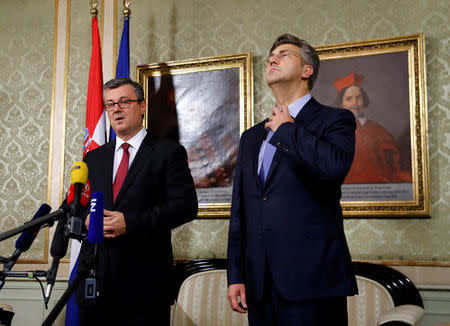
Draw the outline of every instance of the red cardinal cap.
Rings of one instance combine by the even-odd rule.
[[[334,83],[334,85],[338,92],[339,92],[343,89],[348,87],[354,85],[360,86],[362,83],[364,79],[364,75],[360,74],[355,74],[355,72],[350,72],[349,74],[344,77],[336,79]]]

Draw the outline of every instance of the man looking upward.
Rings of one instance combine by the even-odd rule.
[[[318,74],[320,61],[316,52],[308,43],[292,35],[286,34],[276,38],[266,61],[265,78],[275,97],[276,103],[269,118],[244,132],[241,138],[234,179],[228,248],[228,296],[232,309],[242,313],[248,309],[249,324],[253,326],[270,325],[286,326],[347,325],[347,296],[357,293],[356,282],[344,233],[342,211],[340,204],[341,186],[353,160],[355,140],[355,120],[350,111],[323,106],[311,97],[310,93]]]

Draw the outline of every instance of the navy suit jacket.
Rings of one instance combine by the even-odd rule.
[[[186,151],[183,146],[168,140],[157,139],[148,133],[144,139],[129,169],[123,184],[114,203],[112,190],[115,141],[106,144],[93,151],[88,152],[85,159],[93,192],[102,192],[104,196],[104,207],[109,210],[123,212],[126,223],[127,233],[114,239],[104,239],[99,248],[96,272],[101,288],[105,272],[108,267],[113,283],[120,288],[123,295],[129,298],[130,304],[135,300],[156,300],[160,302],[171,299],[172,274],[173,258],[171,242],[171,229],[196,218],[198,208],[195,187],[188,165]],[[92,255],[92,246],[84,241],[80,254],[80,262]]]
[[[266,134],[263,121],[242,134],[234,180],[228,246],[228,284],[245,283],[248,300],[260,300],[262,296],[266,267],[270,270],[273,285],[280,295],[290,301],[357,294],[356,282],[344,233],[342,211],[340,204],[341,186],[351,166],[354,154],[356,124],[353,114],[347,110],[325,107],[312,98],[303,108],[292,123],[285,123],[279,126],[269,142],[277,148],[265,184],[260,181],[257,172],[259,151]]]

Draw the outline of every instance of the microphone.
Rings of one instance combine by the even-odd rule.
[[[22,252],[26,251],[30,248],[36,237],[40,229],[38,228],[27,231],[24,231],[15,242],[15,247],[16,249],[13,254],[9,259],[7,263],[4,264],[4,268],[2,273],[6,273],[10,271],[18,259]],[[44,203],[40,207],[33,217],[32,220],[36,219],[48,214],[51,210],[50,206]],[[0,277],[0,290],[4,284],[4,277],[2,274]]]
[[[91,184],[89,180],[87,180],[82,189],[81,195],[80,198],[80,206],[84,208],[88,205],[91,197]],[[75,188],[73,184],[71,184],[66,196],[67,198],[66,202],[68,207],[74,203],[74,196]]]
[[[69,238],[65,236],[65,224],[64,220],[60,220],[57,225],[52,242],[50,252],[53,258],[51,266],[47,273],[47,288],[45,293],[44,300],[45,305],[47,305],[49,301],[52,290],[55,282],[60,260],[62,258],[66,255],[68,244],[68,240]]]
[[[103,215],[104,207],[104,198],[103,193],[99,192],[94,192],[92,195],[90,211],[90,215],[88,237],[88,242],[97,244],[103,242],[103,221],[104,213]]]
[[[56,278],[60,260],[66,255],[69,238],[72,238],[82,240],[83,236],[82,232],[83,228],[83,222],[79,215],[80,208],[88,205],[91,195],[91,187],[90,183],[87,179],[88,173],[87,165],[83,162],[79,161],[72,166],[71,173],[71,181],[72,183],[67,194],[67,206],[71,215],[67,220],[67,224],[65,224],[64,220],[60,220],[57,225],[51,247],[50,252],[53,258],[51,266],[47,273],[47,287],[44,298],[44,303],[47,305],[50,298],[51,294]]]
[[[31,246],[35,239],[39,231],[39,229],[33,229],[35,230],[25,231],[23,232],[16,241],[15,244],[16,250],[23,252],[27,251]],[[51,210],[51,207],[45,203],[40,206],[40,207],[33,217],[32,220],[43,216],[48,214]]]
[[[71,172],[71,182],[75,189],[74,194],[74,200],[71,214],[74,216],[78,216],[79,212],[82,189],[87,182],[88,174],[88,168],[85,162],[81,161],[77,161],[72,167]]]
[[[103,212],[104,208],[104,198],[103,193],[99,192],[94,192],[92,195],[90,213],[89,227],[88,234],[88,241],[90,244],[94,244],[94,248],[93,259],[90,263],[91,266],[90,275],[86,280],[85,285],[85,292],[84,297],[87,299],[95,299],[97,296],[97,286],[95,276],[96,276],[95,269],[95,265],[97,256],[98,244],[103,241],[103,220],[104,216]]]
[[[88,172],[88,168],[86,164],[82,161],[77,161],[73,166],[71,170],[71,181],[74,188],[73,195],[74,193],[74,198],[72,203],[70,206],[70,217],[67,223],[67,231],[66,235],[71,238],[82,240],[84,235],[82,234],[83,228],[83,221],[80,217],[81,199],[84,185],[87,183]],[[90,190],[90,186],[88,186],[88,190]]]

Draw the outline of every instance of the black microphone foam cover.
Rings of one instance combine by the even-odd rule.
[[[37,229],[33,229],[26,231],[22,232],[22,233],[15,243],[15,247],[23,252],[27,251],[30,247],[34,241],[39,231],[39,228],[35,228]],[[43,216],[48,214],[51,210],[51,207],[45,203],[40,206],[40,207],[33,217],[32,220]]]
[[[91,243],[101,243],[103,240],[103,222],[104,214],[103,216],[104,204],[104,197],[102,192],[93,192],[91,200],[90,219],[89,221],[88,240]]]
[[[65,256],[67,251],[68,243],[69,238],[65,236],[64,227],[65,229],[65,220],[60,220],[57,225],[52,242],[51,246],[50,251],[52,257],[57,257],[61,258]]]

